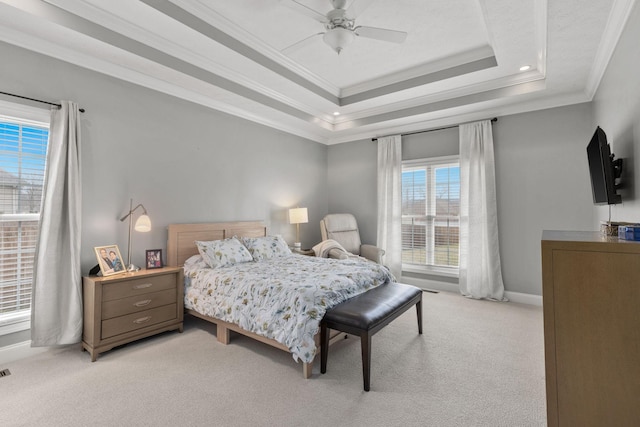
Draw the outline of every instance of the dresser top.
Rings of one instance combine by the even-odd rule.
[[[544,230],[542,236],[542,247],[570,249],[576,250],[619,251],[636,253],[640,252],[640,241],[625,240],[612,236],[607,236],[598,231],[568,231]]]
[[[148,269],[142,269],[136,272],[127,272],[119,273],[107,276],[85,276],[96,282],[104,282],[135,279],[140,278],[147,277],[164,274],[176,273],[182,270],[182,267],[160,267],[162,268]]]
[[[569,231],[547,230],[543,230],[542,240],[559,241],[597,242],[620,243],[639,244],[639,242],[630,240],[624,240],[614,236],[607,236],[598,231]]]

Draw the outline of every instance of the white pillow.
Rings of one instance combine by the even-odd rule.
[[[194,255],[190,257],[184,262],[183,267],[185,271],[198,270],[198,269],[209,268],[208,264],[204,262],[204,260],[201,255],[197,254],[199,255]]]
[[[208,241],[195,241],[200,254],[208,266],[212,268],[217,268],[244,262],[252,261],[253,259],[245,246],[235,237],[222,240]]]
[[[265,259],[269,259],[278,257],[291,256],[291,251],[285,240],[280,235],[275,236],[255,237],[256,238],[248,237],[243,237],[242,241],[255,261],[259,261]]]

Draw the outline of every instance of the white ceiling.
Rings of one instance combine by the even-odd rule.
[[[406,42],[399,44],[358,37],[339,56],[317,36],[298,50],[283,55],[282,49],[324,30],[323,25],[288,6],[284,0],[0,0],[0,40],[322,143],[331,144],[389,134],[414,131],[480,119],[591,100],[635,0],[354,0],[366,8],[356,19],[357,24],[408,32]],[[297,0],[305,6],[325,14],[332,8],[329,0]],[[523,64],[532,67],[527,71],[518,71]]]

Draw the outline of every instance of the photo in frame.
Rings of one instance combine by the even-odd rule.
[[[146,263],[146,268],[149,269],[159,268],[163,267],[162,256],[162,249],[153,249],[151,250],[146,250],[146,257],[145,255]]]
[[[119,249],[117,245],[110,245],[106,246],[99,246],[94,248],[100,270],[103,276],[107,276],[124,272],[126,272]]]

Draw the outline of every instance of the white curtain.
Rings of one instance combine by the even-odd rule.
[[[52,109],[39,232],[34,263],[31,316],[31,345],[35,347],[77,343],[81,340],[83,323],[80,254],[81,208],[80,143],[80,125],[78,105],[64,100],[61,108]]]
[[[398,281],[401,277],[402,259],[401,222],[401,182],[402,170],[401,135],[378,138],[378,167],[377,190],[378,197],[377,234],[377,245],[385,251],[384,262]]]
[[[505,301],[499,251],[496,196],[494,152],[491,121],[488,120],[459,126],[460,145],[460,237],[459,282],[461,294],[476,299],[487,299]]]

